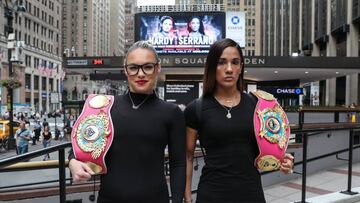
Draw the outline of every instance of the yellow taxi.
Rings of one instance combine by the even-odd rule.
[[[9,120],[0,120],[0,140],[2,141],[8,138],[9,138],[10,134],[10,127]],[[15,136],[15,132],[19,129],[20,123],[17,121],[13,121],[13,128],[14,134]]]

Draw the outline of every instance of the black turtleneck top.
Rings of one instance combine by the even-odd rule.
[[[164,171],[164,162],[165,158],[164,153],[167,145],[168,147],[170,170],[170,183],[173,203],[178,203],[182,202],[185,187],[186,175],[186,167],[185,142],[186,142],[184,117],[180,109],[174,104],[165,102],[157,97],[154,93],[149,96],[144,94],[127,93],[127,94],[115,97],[115,100],[111,110],[111,116],[114,128],[114,139],[105,159],[108,170],[107,174],[101,176],[101,185],[99,193],[98,202],[103,203],[107,202],[138,203],[148,202],[165,203],[169,203],[169,194]],[[138,109],[133,109],[130,95],[135,105],[141,104]],[[74,157],[71,154],[69,158]]]

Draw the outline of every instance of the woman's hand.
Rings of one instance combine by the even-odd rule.
[[[293,172],[293,166],[294,162],[293,164],[294,157],[290,154],[285,154],[282,159],[281,162],[280,171],[281,171],[285,174],[289,174]]]
[[[192,199],[190,197],[189,199],[185,198],[184,199],[183,203],[192,203]]]
[[[86,181],[90,179],[92,175],[96,174],[91,170],[89,166],[82,162],[75,159],[71,159],[69,163],[69,168],[72,174],[73,180],[75,182]]]

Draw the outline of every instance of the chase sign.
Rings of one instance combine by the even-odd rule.
[[[303,93],[303,89],[301,88],[276,88],[276,93],[279,94],[289,94],[302,95]]]

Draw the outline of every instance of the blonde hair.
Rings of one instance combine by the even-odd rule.
[[[129,53],[130,53],[135,50],[139,48],[148,50],[152,52],[155,56],[156,58],[156,62],[159,62],[160,60],[158,55],[155,49],[150,42],[146,41],[138,41],[134,43],[128,50],[125,56],[125,58],[124,63],[126,64]]]

